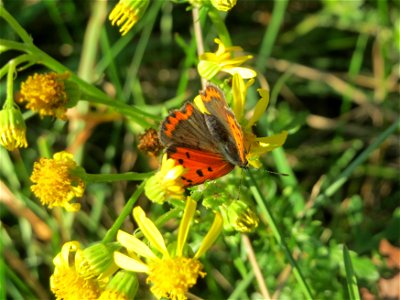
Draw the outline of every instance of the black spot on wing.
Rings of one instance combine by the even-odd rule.
[[[200,177],[204,177],[204,175],[201,169],[197,169],[196,172]]]

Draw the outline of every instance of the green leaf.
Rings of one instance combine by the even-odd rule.
[[[346,246],[344,244],[343,249],[343,258],[345,267],[346,275],[346,281],[350,300],[356,299],[360,299],[360,297],[357,284],[357,279],[355,275],[353,270],[352,263],[349,252]]]

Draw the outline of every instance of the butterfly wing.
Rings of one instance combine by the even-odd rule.
[[[220,89],[213,85],[209,85],[200,95],[205,106],[210,114],[204,114],[205,121],[209,130],[217,144],[220,150],[231,163],[243,167],[247,166],[246,151],[244,147],[244,143],[243,132],[234,115],[227,105],[224,95]]]
[[[172,146],[167,149],[168,156],[176,160],[176,162],[182,165],[187,171],[182,178],[185,186],[187,187],[200,184],[208,180],[212,180],[220,177],[230,172],[235,167],[223,158],[220,154],[207,151],[181,147],[174,147]]]
[[[161,125],[160,135],[160,139],[164,146],[168,147],[172,145],[177,146],[181,146],[193,149],[203,149],[211,152],[215,151],[217,147],[211,137],[203,114],[194,107],[192,103],[187,103],[179,110],[172,111],[169,116],[165,118]]]

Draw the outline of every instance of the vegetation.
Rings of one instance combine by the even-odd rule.
[[[4,1],[0,8],[0,98],[3,109],[0,113],[0,173],[1,179],[0,210],[1,222],[0,299],[43,299],[62,298],[56,291],[56,270],[72,267],[59,253],[68,244],[69,258],[80,252],[97,275],[82,275],[76,262],[76,276],[90,280],[102,291],[111,277],[120,282],[129,277],[127,296],[142,299],[165,296],[178,299],[189,289],[188,299],[345,299],[398,298],[400,229],[399,143],[400,39],[399,2],[387,0],[255,1],[238,0],[226,13],[220,5],[232,5],[235,1],[201,0],[151,1],[145,5],[137,0],[121,0],[124,5],[132,5],[138,18],[132,28],[112,25],[108,17],[116,2],[98,1],[18,1]],[[149,154],[149,149],[158,154],[157,134],[142,135],[149,129],[160,130],[160,124],[171,109],[178,109],[187,101],[191,102],[204,87],[205,78],[222,89],[230,106],[237,105],[234,84],[254,82],[247,90],[244,109],[232,108],[247,140],[254,136],[245,127],[253,115],[260,114],[252,129],[256,137],[279,137],[276,149],[258,157],[245,169],[236,168],[227,175],[199,186],[183,189],[179,180],[182,170],[172,165],[159,170],[162,155]],[[157,285],[167,280],[169,269],[155,268],[151,259],[142,259],[150,270],[150,285],[146,275],[130,270],[113,274],[132,253],[143,250],[148,245],[159,262],[176,255],[187,281],[191,281],[190,272],[196,269],[195,285],[187,284],[183,293]],[[244,51],[226,51],[233,57],[245,57],[237,66],[258,74],[252,79],[228,73],[200,54],[217,52],[216,37],[227,47],[240,46]],[[82,284],[82,297],[98,298],[99,294]],[[153,222],[161,233],[167,248],[154,239]],[[90,258],[104,256],[102,263],[94,267]],[[57,110],[55,100],[44,103],[51,93],[57,94]],[[164,183],[167,173],[177,175],[171,182]],[[77,283],[73,280],[62,284],[72,290]],[[259,108],[270,101],[265,113]],[[256,148],[252,143],[249,151],[253,154]],[[55,171],[61,165],[67,172]]]

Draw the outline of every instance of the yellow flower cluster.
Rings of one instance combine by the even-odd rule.
[[[165,201],[169,199],[176,199],[183,200],[185,191],[183,182],[181,176],[185,173],[185,169],[180,165],[176,165],[176,161],[172,159],[168,159],[165,154],[162,159],[160,170],[153,176],[148,179],[145,186],[145,193],[148,198],[153,202],[161,204]]]
[[[190,227],[196,208],[196,202],[189,197],[186,201],[185,210],[179,228],[175,251],[169,250],[162,235],[153,222],[145,216],[144,212],[140,207],[136,207],[133,213],[135,220],[138,224],[140,230],[149,243],[151,247],[136,237],[123,231],[119,231],[117,237],[118,242],[126,249],[126,253],[115,251],[114,256],[115,263],[122,269],[134,272],[144,273],[148,274],[147,281],[151,286],[152,293],[158,298],[166,298],[176,300],[181,300],[187,298],[186,294],[191,287],[196,284],[198,277],[204,277],[205,273],[201,264],[198,259],[202,255],[208,250],[217,238],[222,228],[222,217],[218,212],[215,216],[214,222],[197,251],[193,257],[188,257],[183,254],[185,245]]]
[[[138,21],[142,16],[147,8],[148,4],[149,4],[149,0],[120,0],[113,9],[109,15],[109,19],[112,23],[112,25],[116,25],[120,27],[120,32],[123,37]]]
[[[21,84],[20,97],[17,101],[21,103],[26,103],[26,108],[39,113],[41,117],[46,116],[53,116],[62,119],[66,119],[65,113],[67,109],[68,97],[65,87],[65,80],[69,77],[69,73],[60,74],[54,73],[40,74],[36,73],[32,76],[29,76],[27,80]]]
[[[51,208],[55,206],[61,206],[65,208],[69,211],[78,211],[80,208],[80,204],[76,203],[70,203],[70,201],[76,197],[82,197],[85,189],[85,183],[83,179],[83,169],[79,167],[73,159],[72,153],[64,152],[55,153],[52,159],[42,158],[34,164],[34,169],[30,178],[34,184],[30,187],[35,196],[39,198],[43,205],[47,205]]]

